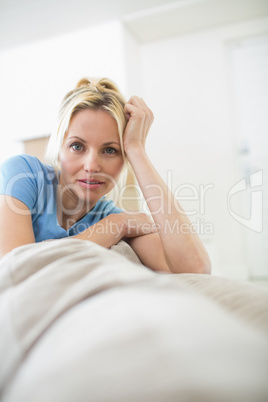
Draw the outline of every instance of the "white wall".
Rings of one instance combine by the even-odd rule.
[[[193,201],[181,201],[186,211],[197,211],[191,217],[192,221],[199,223],[199,232],[202,236],[211,255],[215,273],[221,275],[247,278],[249,273],[246,259],[243,239],[245,228],[237,223],[228,213],[227,202],[228,192],[234,184],[242,178],[238,160],[234,128],[233,113],[232,85],[230,75],[228,45],[234,40],[268,32],[268,18],[262,18],[232,25],[206,30],[149,43],[143,45],[141,53],[142,67],[142,77],[144,85],[144,97],[155,113],[155,122],[148,143],[148,152],[164,179],[172,175],[172,187],[175,192],[183,183],[193,186],[177,194],[191,196]],[[203,197],[200,189],[210,185],[214,187],[209,188]],[[212,226],[213,235],[204,232]],[[201,204],[205,202],[203,210]],[[198,196],[198,201],[193,199]]]
[[[66,92],[74,87],[77,81],[84,76],[98,77],[107,76],[112,78],[124,93],[127,87],[126,80],[126,70],[122,27],[118,20],[104,25],[101,25],[82,31],[31,44],[0,53],[0,83],[1,95],[0,99],[1,121],[1,129],[9,145],[0,149],[0,161],[11,155],[20,152],[20,144],[12,140],[30,138],[50,133],[61,101]]]

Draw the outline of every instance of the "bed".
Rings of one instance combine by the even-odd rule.
[[[0,389],[2,402],[72,402],[76,401],[113,402],[176,402],[216,402],[221,401],[268,402],[268,289],[247,283],[203,274],[175,274],[156,273],[142,265],[132,249],[123,241],[109,250],[90,242],[70,238],[47,241],[20,247],[7,254],[0,262],[0,326],[1,330],[0,351]]]

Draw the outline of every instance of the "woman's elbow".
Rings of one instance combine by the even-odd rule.
[[[211,274],[211,272],[212,268],[210,259],[208,255],[204,256],[198,256],[197,258],[193,259],[191,259],[185,267],[185,273],[202,274]]]
[[[178,267],[178,264],[172,265],[173,264],[168,264],[169,270],[171,273],[180,273],[201,274],[211,274],[212,267],[211,264],[209,257],[201,259],[200,259],[193,261],[185,262],[181,264]]]
[[[192,273],[207,274],[211,274],[212,267],[210,258],[208,257],[210,256],[206,256],[205,258],[200,259],[198,263],[194,266],[194,272]]]

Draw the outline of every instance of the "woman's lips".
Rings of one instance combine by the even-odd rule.
[[[92,179],[90,180],[85,179],[83,180],[77,180],[80,186],[87,189],[96,189],[100,187],[105,183],[97,180]]]

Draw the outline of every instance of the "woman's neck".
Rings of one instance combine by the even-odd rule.
[[[73,194],[69,194],[65,191],[63,194],[59,186],[57,193],[57,216],[59,224],[66,230],[70,229],[73,225],[84,217],[94,206],[90,205],[89,202],[76,198]]]

